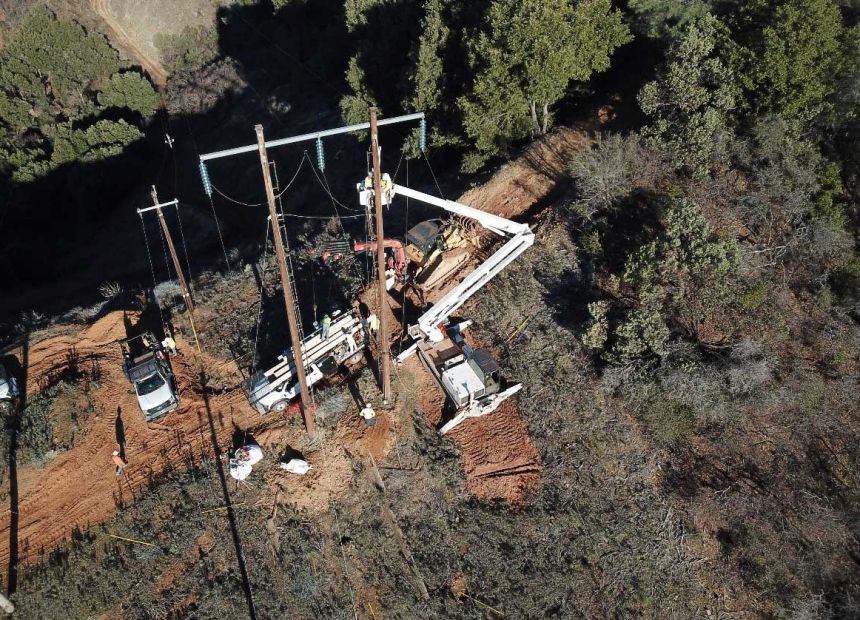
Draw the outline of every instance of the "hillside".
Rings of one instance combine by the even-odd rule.
[[[849,0],[628,0],[414,0],[50,1],[0,4],[0,413],[0,591],[24,618],[362,618],[711,618],[825,620],[860,617],[860,184],[860,9]],[[300,350],[310,387],[305,400],[292,359]],[[379,133],[337,128],[379,118]],[[378,136],[381,186],[369,189]],[[386,347],[391,345],[391,394],[384,398]],[[269,141],[262,166],[255,142],[259,125]]]

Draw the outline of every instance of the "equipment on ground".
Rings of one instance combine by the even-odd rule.
[[[280,468],[294,474],[301,475],[305,475],[313,467],[305,460],[297,458],[292,458],[288,461],[279,463]]]
[[[246,444],[236,449],[233,457],[229,461],[229,474],[235,479],[241,481],[248,477],[252,471],[252,467],[263,459],[263,453],[261,448],[255,444]]]
[[[176,389],[174,375],[166,353],[160,343],[152,334],[148,332],[119,342],[124,362],[124,372],[134,387],[139,406],[148,422],[159,418],[176,409],[179,404],[179,397]]]
[[[409,229],[404,240],[392,238],[383,241],[387,254],[386,268],[394,272],[395,277],[388,289],[396,285],[411,285],[422,298],[424,293],[447,281],[467,263],[477,243],[476,237],[460,222],[453,218],[448,220],[434,219],[423,221]],[[329,244],[322,253],[322,260],[327,263],[342,258],[349,253],[376,252],[377,246],[376,241],[360,242],[337,241]]]
[[[336,374],[341,364],[345,362],[355,363],[361,359],[366,340],[365,328],[357,311],[351,310],[346,312],[336,311],[331,313],[331,322],[327,337],[323,338],[323,328],[318,329],[302,340],[301,349],[306,371],[307,382],[310,387],[325,377]],[[263,372],[257,373],[250,378],[248,392],[250,401],[253,407],[263,415],[272,411],[281,412],[287,409],[291,400],[299,394],[299,388],[291,349],[282,355],[278,356],[280,361],[273,367]]]
[[[450,316],[481,288],[534,243],[534,235],[527,224],[521,224],[490,213],[395,184],[386,190],[385,197],[389,204],[397,194],[442,208],[452,215],[473,220],[488,230],[508,239],[500,248],[417,319],[417,323],[408,327],[408,333],[416,341],[396,358],[399,363],[417,351],[421,361],[456,408],[455,416],[439,430],[441,434],[446,433],[469,417],[478,417],[494,411],[501,403],[521,389],[521,384],[507,384],[501,376],[500,368],[487,351],[473,349],[465,343],[463,332],[471,322],[450,323]],[[358,187],[361,204],[373,204],[373,190],[359,183]],[[419,244],[413,244],[416,250],[423,250]]]
[[[0,401],[7,400],[13,400],[20,395],[20,389],[17,380],[7,369],[4,364],[0,363]]]
[[[486,349],[474,349],[466,343],[462,334],[472,321],[465,321],[444,326],[444,337],[440,342],[422,341],[418,343],[419,359],[441,387],[456,409],[455,416],[439,430],[439,434],[445,434],[469,417],[478,417],[494,411],[502,402],[520,390],[521,384],[509,384],[502,378],[500,366]]]

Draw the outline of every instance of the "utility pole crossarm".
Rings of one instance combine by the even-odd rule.
[[[342,134],[371,129],[370,123],[360,123],[343,127],[267,141],[263,144],[266,148],[270,148]],[[259,145],[255,144],[204,154],[199,157],[201,162],[255,151],[259,149]],[[426,115],[422,112],[415,113],[379,120],[377,126],[387,125],[414,120],[422,120]]]
[[[272,237],[274,242],[277,262],[283,293],[287,316],[296,374],[300,389],[302,411],[307,433],[313,435],[315,430],[313,413],[307,381],[302,351],[302,346],[291,282],[291,276],[287,262],[277,211],[266,146],[262,125],[257,125],[255,129],[258,141],[257,146],[259,153],[269,212],[269,219],[272,229]]]
[[[153,205],[153,206],[140,209],[139,207],[136,212],[139,214],[154,210],[159,210],[164,207],[178,205],[178,199],[174,198],[173,200],[163,203],[158,203]]]

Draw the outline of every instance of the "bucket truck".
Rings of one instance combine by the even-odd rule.
[[[469,417],[479,417],[494,411],[502,402],[520,390],[522,384],[509,384],[502,378],[499,366],[486,350],[472,348],[465,341],[463,333],[472,321],[451,322],[449,317],[481,288],[534,243],[534,235],[528,226],[457,202],[443,199],[399,185],[391,183],[382,187],[382,205],[389,205],[396,194],[438,207],[453,215],[473,220],[490,231],[508,240],[500,248],[417,319],[417,323],[408,327],[408,334],[416,341],[395,359],[400,363],[417,351],[419,359],[456,408],[453,418],[440,429],[440,434],[445,434]],[[360,203],[366,206],[373,204],[373,187],[365,183],[358,183]]]
[[[302,356],[306,369],[306,379],[309,386],[313,385],[328,376],[334,375],[343,362],[356,362],[361,358],[366,339],[365,324],[370,324],[370,317],[364,324],[355,309],[347,312],[334,311],[331,316],[332,322],[326,338],[321,327],[302,340]],[[269,369],[252,376],[248,384],[248,393],[251,404],[259,413],[280,412],[286,410],[291,400],[299,394],[298,379],[291,349],[287,349],[279,358],[279,362]]]

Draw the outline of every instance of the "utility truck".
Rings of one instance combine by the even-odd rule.
[[[124,372],[133,386],[139,405],[148,423],[177,409],[179,405],[179,397],[176,389],[175,378],[167,354],[162,345],[151,333],[148,332],[119,342],[124,362]]]
[[[331,314],[331,323],[327,336],[323,338],[323,329],[319,328],[302,340],[301,348],[308,386],[314,385],[325,377],[335,375],[343,362],[356,363],[361,359],[367,338],[365,325],[372,323],[370,316],[364,323],[356,310],[351,310],[346,312],[336,311]],[[292,350],[288,348],[282,355],[278,356],[279,362],[267,370],[253,375],[248,384],[248,392],[250,403],[259,413],[281,412],[287,409],[291,400],[298,396],[300,391]]]
[[[455,409],[454,417],[439,430],[440,434],[445,434],[469,417],[479,417],[494,411],[501,403],[521,389],[521,384],[509,384],[502,378],[499,366],[487,351],[470,347],[462,334],[472,321],[452,322],[450,316],[481,288],[534,243],[534,235],[527,224],[522,224],[452,201],[439,198],[399,185],[390,183],[382,186],[381,204],[388,205],[398,195],[436,206],[457,217],[473,220],[489,231],[507,239],[500,248],[418,318],[417,323],[408,327],[408,334],[416,341],[395,359],[400,363],[417,351],[422,363],[443,391]],[[361,205],[369,206],[374,202],[373,189],[365,182],[357,184]]]
[[[0,401],[13,400],[20,395],[20,390],[16,378],[9,372],[4,364],[0,361]]]

